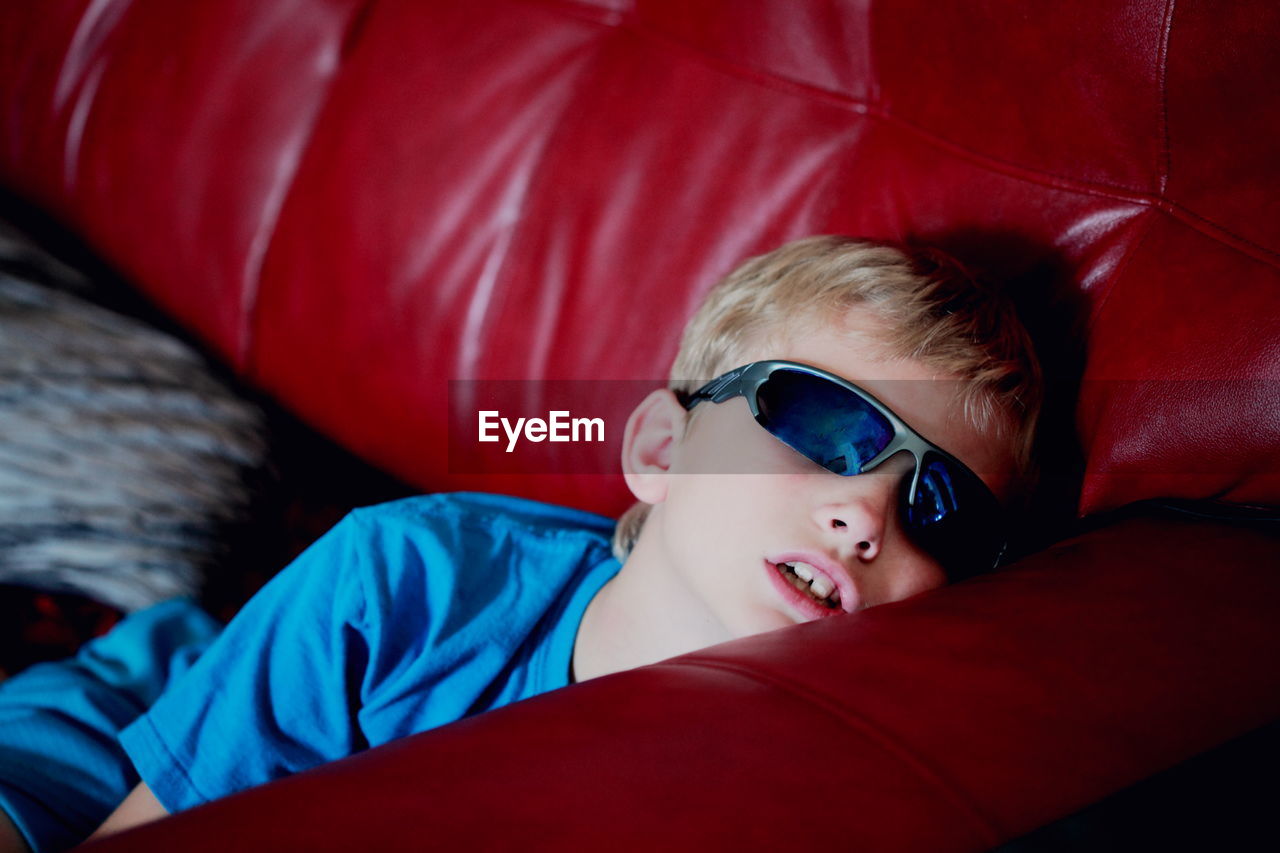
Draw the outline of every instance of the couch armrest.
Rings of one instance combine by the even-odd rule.
[[[818,848],[931,851],[984,849],[1008,840],[1280,716],[1280,631],[1280,540],[1265,533],[1210,523],[1138,518],[1084,534],[1002,572],[846,618],[795,626],[586,683],[473,718],[200,808],[105,842],[94,850],[223,849],[389,849],[426,836],[445,847],[489,848],[518,840],[525,849],[592,849],[617,843],[726,849]]]

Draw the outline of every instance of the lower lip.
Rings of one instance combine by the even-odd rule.
[[[779,570],[776,565],[764,559],[763,565],[775,590],[791,608],[807,621],[828,618],[845,612],[840,607],[828,608],[820,604],[807,594],[796,588]]]

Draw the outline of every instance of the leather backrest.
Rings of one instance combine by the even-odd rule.
[[[684,319],[702,293],[742,258],[804,233],[846,232],[938,243],[1026,289],[1051,290],[1085,352],[1076,421],[1088,464],[1080,508],[1088,512],[1159,494],[1264,503],[1279,501],[1280,229],[1274,147],[1280,120],[1265,104],[1280,69],[1276,5],[1089,1],[1028,13],[1012,0],[946,9],[915,2],[762,2],[290,0],[203,3],[50,1],[9,4],[0,19],[0,173],[6,183],[53,210],[236,366],[345,445],[425,488],[496,488],[613,512],[626,503],[618,477],[493,478],[450,471],[445,449],[448,379],[664,378]]]

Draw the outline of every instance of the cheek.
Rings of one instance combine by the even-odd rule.
[[[665,509],[670,548],[683,560],[692,561],[700,572],[720,572],[723,566],[737,566],[763,555],[767,547],[777,547],[777,531],[796,527],[792,515],[800,505],[809,478],[803,475],[694,474],[676,475]]]
[[[942,567],[932,558],[925,557],[922,562],[918,565],[915,577],[914,590],[913,594],[939,588],[947,584],[947,576]]]
[[[763,522],[776,517],[800,483],[802,478],[772,475],[730,474],[694,474],[690,475],[676,475],[680,480],[674,484],[669,502],[670,512],[678,518],[678,526],[689,534],[698,530],[714,530],[720,538],[719,547],[732,546],[734,540],[748,534]]]
[[[927,554],[914,546],[908,540],[902,539],[898,557],[894,562],[894,569],[889,578],[889,582],[881,592],[882,600],[876,603],[885,603],[902,600],[924,592],[944,586],[947,582],[946,574],[939,563]]]
[[[750,508],[742,497],[743,489],[739,487],[740,476],[725,474],[676,474],[673,478],[664,510],[672,546],[682,554],[704,560],[734,541],[736,531],[743,523],[743,518]]]

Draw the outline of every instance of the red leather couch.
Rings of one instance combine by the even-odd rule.
[[[448,379],[661,379],[685,317],[704,290],[741,259],[802,234],[840,232],[933,242],[1015,284],[1040,311],[1050,371],[1080,388],[1071,403],[1084,469],[1068,500],[1089,528],[998,573],[860,615],[768,634],[569,688],[207,806],[102,844],[102,850],[584,847],[969,850],[997,845],[1280,717],[1280,539],[1262,529],[1164,513],[1107,520],[1099,514],[1148,499],[1192,499],[1213,514],[1280,503],[1280,166],[1277,159],[1280,7],[1265,2],[1079,2],[1068,4],[699,0],[271,0],[22,0],[0,8],[0,179],[66,224],[250,380],[357,453],[427,490],[480,487],[616,513],[627,504],[619,477],[459,473],[446,457]]]

